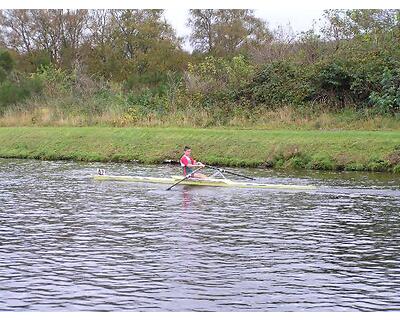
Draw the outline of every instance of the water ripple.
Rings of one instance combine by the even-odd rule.
[[[173,172],[174,168],[137,166],[130,164],[94,164],[0,159],[0,311],[126,311],[214,311],[363,311],[400,310],[400,180],[393,177],[343,174],[338,176],[310,173],[298,176],[268,171],[245,171],[263,177],[262,181],[273,183],[315,184],[320,188],[314,192],[288,192],[268,190],[246,190],[178,187],[169,193],[157,185],[137,185],[126,183],[96,183],[90,177],[97,166],[106,167],[115,174],[167,175]]]

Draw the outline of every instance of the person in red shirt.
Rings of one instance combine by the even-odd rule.
[[[185,146],[184,151],[184,155],[180,158],[180,163],[183,168],[183,173],[185,176],[192,173],[194,170],[200,167],[206,167],[200,162],[198,162],[194,160],[191,156],[191,148],[187,146]],[[207,178],[207,176],[198,172],[196,172],[190,177],[205,179],[203,178]]]

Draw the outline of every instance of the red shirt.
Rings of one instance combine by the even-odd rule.
[[[191,157],[189,157],[185,155],[183,155],[180,160],[180,163],[184,170],[184,175],[186,175],[192,172],[193,171],[192,169],[187,167],[188,164],[194,164],[197,162]]]

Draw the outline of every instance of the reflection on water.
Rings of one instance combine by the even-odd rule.
[[[94,164],[0,159],[0,310],[76,311],[81,310],[137,310],[300,311],[400,310],[400,196],[398,176],[339,173],[289,173],[271,171],[247,170],[247,174],[264,177],[261,181],[271,183],[312,184],[320,186],[316,192],[293,192],[178,186],[171,191],[165,191],[165,185],[144,185],[116,182],[94,182],[90,177],[98,165],[111,173],[153,176],[168,175],[174,172],[173,167],[150,167],[127,164]]]
[[[184,185],[181,190],[182,196],[182,208],[185,209],[189,208],[191,203],[191,190],[192,189],[190,186]]]

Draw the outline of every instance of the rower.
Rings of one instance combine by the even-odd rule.
[[[183,168],[183,172],[185,176],[191,174],[195,168],[203,167],[204,169],[205,165],[200,162],[198,162],[191,157],[191,148],[185,145],[184,150],[184,155],[180,158],[180,163]],[[207,178],[207,176],[198,172],[195,172],[191,177],[203,179]]]

